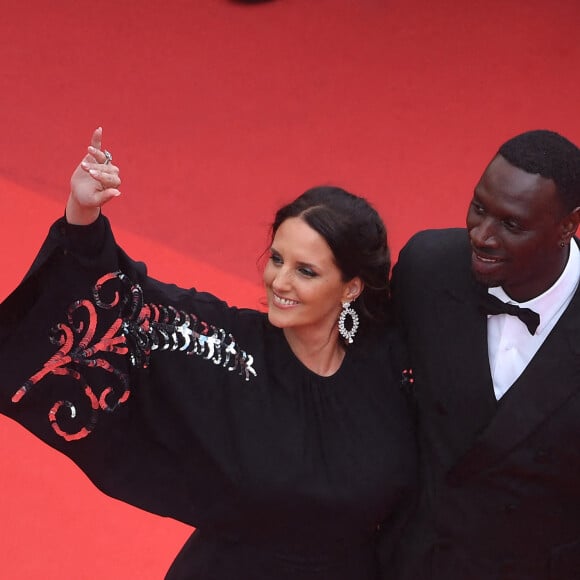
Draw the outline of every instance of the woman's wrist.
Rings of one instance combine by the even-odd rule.
[[[71,193],[67,202],[65,213],[65,217],[67,222],[72,225],[88,225],[96,221],[100,214],[100,207],[91,207],[81,206],[74,197],[72,193]]]

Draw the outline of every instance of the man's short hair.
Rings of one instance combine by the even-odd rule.
[[[570,211],[576,207],[580,206],[580,149],[566,138],[552,131],[544,130],[532,130],[513,137],[503,144],[497,152],[511,164],[531,174],[538,174],[555,182],[558,193],[566,210]]]

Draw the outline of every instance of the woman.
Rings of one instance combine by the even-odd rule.
[[[4,371],[0,408],[55,448],[70,456],[105,493],[157,514],[174,517],[197,528],[167,573],[168,580],[375,580],[374,538],[379,525],[395,534],[415,473],[412,426],[401,387],[398,341],[386,327],[389,260],[384,224],[366,201],[337,188],[314,188],[277,212],[264,277],[269,313],[232,308],[209,294],[161,283],[148,277],[144,265],[133,261],[117,246],[100,206],[119,195],[120,178],[108,152],[101,150],[101,129],[95,130],[87,155],[73,174],[65,218],[56,222],[26,279],[0,308],[0,350]]]

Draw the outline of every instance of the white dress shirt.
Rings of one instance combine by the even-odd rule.
[[[490,288],[488,292],[503,301],[525,308],[529,308],[540,314],[540,323],[535,334],[531,335],[523,322],[515,316],[507,314],[488,315],[488,351],[490,367],[496,399],[500,399],[520,376],[560,318],[572,299],[580,281],[580,252],[576,243],[573,239],[570,244],[570,252],[567,264],[563,272],[556,282],[549,289],[539,296],[526,302],[519,303],[509,298],[501,287]]]

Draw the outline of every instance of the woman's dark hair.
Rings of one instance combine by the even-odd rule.
[[[388,316],[390,258],[385,225],[376,210],[363,198],[352,194],[338,187],[320,186],[308,190],[292,202],[284,206],[277,211],[271,230],[272,241],[280,225],[289,218],[299,217],[324,238],[333,253],[336,265],[341,270],[343,281],[347,281],[359,276],[364,283],[364,288],[354,305],[362,318],[360,332],[370,325],[362,323],[364,319],[376,323],[384,322]]]

